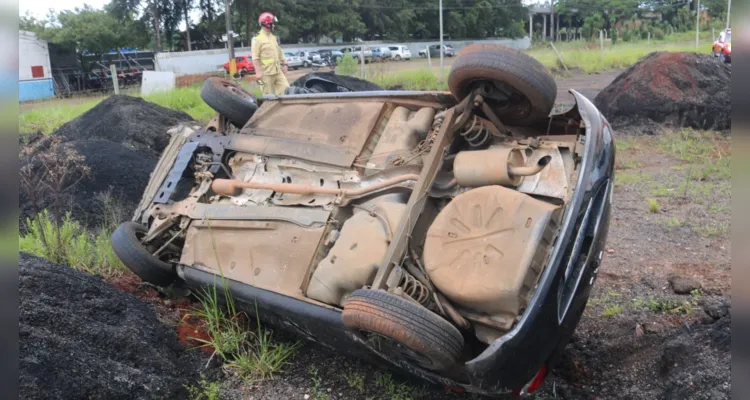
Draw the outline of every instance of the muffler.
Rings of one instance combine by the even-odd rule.
[[[550,156],[542,157],[535,165],[525,166],[524,156],[520,149],[509,147],[494,147],[485,150],[467,151],[460,152],[456,155],[453,168],[453,173],[458,184],[467,187],[478,187],[490,185],[499,185],[513,187],[519,186],[524,176],[531,176],[540,172],[552,161]]]

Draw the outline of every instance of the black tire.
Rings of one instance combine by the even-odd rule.
[[[111,244],[115,253],[123,263],[128,268],[145,281],[158,286],[168,286],[176,280],[177,276],[174,267],[169,263],[161,260],[153,256],[151,252],[141,243],[140,239],[145,236],[148,231],[146,227],[138,223],[132,221],[128,221],[121,224],[113,233],[111,237]]]
[[[305,60],[304,62],[303,60],[303,64],[302,66],[303,68],[307,68],[310,67],[311,63],[310,65],[309,61]]]
[[[217,78],[208,78],[205,82],[201,90],[200,96],[209,106],[220,114],[226,117],[236,126],[241,127],[245,125],[258,108],[254,97],[249,93],[233,82]]]
[[[356,330],[368,338],[384,338],[394,342],[392,346],[380,346],[380,351],[395,351],[395,357],[413,362],[424,368],[432,370],[445,370],[455,365],[464,345],[463,337],[457,328],[444,319],[418,304],[398,296],[380,290],[360,289],[353,292],[346,302],[342,314],[343,321],[346,326]]]
[[[509,125],[531,125],[548,117],[553,107],[557,92],[556,82],[551,74],[542,64],[532,57],[517,50],[496,44],[474,44],[462,49],[453,65],[448,78],[448,85],[451,92],[459,101],[463,99],[481,82],[503,85],[512,89],[513,93],[510,103],[502,104],[487,101],[502,121]]]

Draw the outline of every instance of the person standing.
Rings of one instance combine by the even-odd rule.
[[[286,78],[287,67],[284,55],[280,46],[278,37],[273,33],[277,19],[274,15],[269,12],[264,12],[259,17],[258,21],[261,28],[260,32],[253,38],[251,44],[252,58],[255,69],[256,79],[262,81],[262,93],[280,95],[290,86]]]

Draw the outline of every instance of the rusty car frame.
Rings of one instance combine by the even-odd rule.
[[[523,53],[495,45],[470,45],[459,54],[448,80],[450,92],[393,91],[310,93],[254,98],[234,83],[207,80],[202,95],[218,114],[202,129],[184,129],[174,134],[153,173],[132,221],[124,222],[111,237],[115,252],[139,277],[158,286],[181,285],[199,289],[222,283],[241,307],[315,342],[439,384],[487,395],[534,392],[558,358],[579,322],[598,271],[607,234],[612,197],[615,150],[611,127],[589,99],[571,89],[576,104],[566,112],[550,115],[556,94],[555,81],[543,66]]]

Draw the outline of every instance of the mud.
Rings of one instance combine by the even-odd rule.
[[[174,331],[159,320],[153,308],[129,293],[122,292],[99,278],[22,253],[19,256],[19,298],[20,302],[19,369],[20,398],[29,399],[51,399],[56,398],[81,399],[186,398],[185,385],[195,382],[202,362],[197,355],[179,344]]]
[[[54,133],[69,140],[94,139],[104,139],[121,144],[136,150],[144,150],[159,154],[169,142],[168,129],[182,122],[193,121],[187,113],[166,108],[139,98],[123,95],[116,95],[106,99],[82,115],[58,128]]]
[[[645,119],[669,125],[702,129],[725,130],[731,128],[731,67],[706,54],[667,52],[655,52],[648,55],[622,73],[608,86],[595,97],[594,103],[615,128],[631,126]]]

